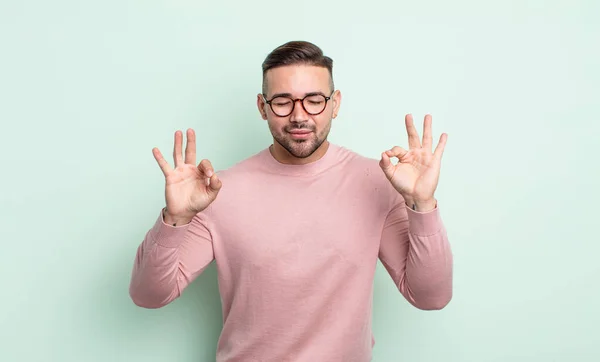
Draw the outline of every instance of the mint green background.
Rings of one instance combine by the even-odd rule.
[[[498,361],[600,361],[599,171],[600,117],[600,5],[595,1],[447,1],[291,2],[119,1],[3,1],[0,6],[0,139],[2,159],[0,229],[0,361],[195,361],[213,361],[222,318],[214,265],[198,278],[178,301],[156,311],[136,307],[128,297],[129,276],[136,248],[164,205],[163,177],[150,152],[155,145],[170,156],[173,131],[193,126],[198,134],[200,155],[221,170],[267,146],[272,139],[256,109],[255,96],[260,90],[260,64],[270,50],[288,40],[303,39],[315,42],[333,57],[336,86],[343,92],[342,108],[329,139],[372,158],[394,145],[407,146],[403,115],[412,111],[420,129],[424,113],[432,112],[436,144],[441,131],[449,134],[437,196],[455,254],[454,298],[445,310],[434,312],[417,311],[404,300],[380,264],[375,281],[374,361]]]

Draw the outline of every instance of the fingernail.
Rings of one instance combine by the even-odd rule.
[[[208,170],[207,172],[207,176],[210,177],[212,177],[213,173],[213,171],[212,170]]]

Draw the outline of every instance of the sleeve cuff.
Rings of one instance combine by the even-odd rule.
[[[164,247],[172,248],[176,248],[182,243],[184,235],[187,233],[190,223],[185,225],[177,226],[173,226],[168,224],[164,222],[163,215],[163,209],[161,209],[158,217],[154,225],[150,231],[150,237],[153,242]]]
[[[438,206],[437,206],[432,210],[425,212],[421,212],[413,210],[406,205],[407,215],[408,213],[409,228],[409,232],[418,236],[428,236],[436,234],[443,228],[443,224],[441,218]]]

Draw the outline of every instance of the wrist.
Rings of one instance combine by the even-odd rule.
[[[194,216],[190,217],[174,215],[171,215],[168,211],[166,207],[163,210],[163,219],[165,223],[170,225],[173,226],[180,226],[185,225],[191,222]]]
[[[404,198],[407,206],[408,207],[415,211],[422,212],[427,212],[432,210],[436,208],[437,204],[437,202],[434,198],[423,200],[415,199],[409,196],[408,196]]]

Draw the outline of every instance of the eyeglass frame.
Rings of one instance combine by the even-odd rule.
[[[335,91],[333,89],[329,97],[320,92],[314,92],[306,94],[303,98],[293,98],[290,96],[281,95],[277,95],[271,98],[271,100],[267,100],[265,93],[262,94],[264,102],[270,106],[271,110],[276,116],[281,117],[286,117],[292,114],[295,108],[296,102],[300,100],[303,110],[308,114],[314,116],[318,115],[324,112],[327,107],[327,103],[332,97]],[[307,111],[303,103],[306,98],[311,97],[318,95],[325,97],[325,105],[322,110],[318,113],[311,113]],[[292,108],[290,112],[286,115],[282,116],[276,113],[273,109],[272,103],[273,99],[282,97],[288,99],[292,101]]]

